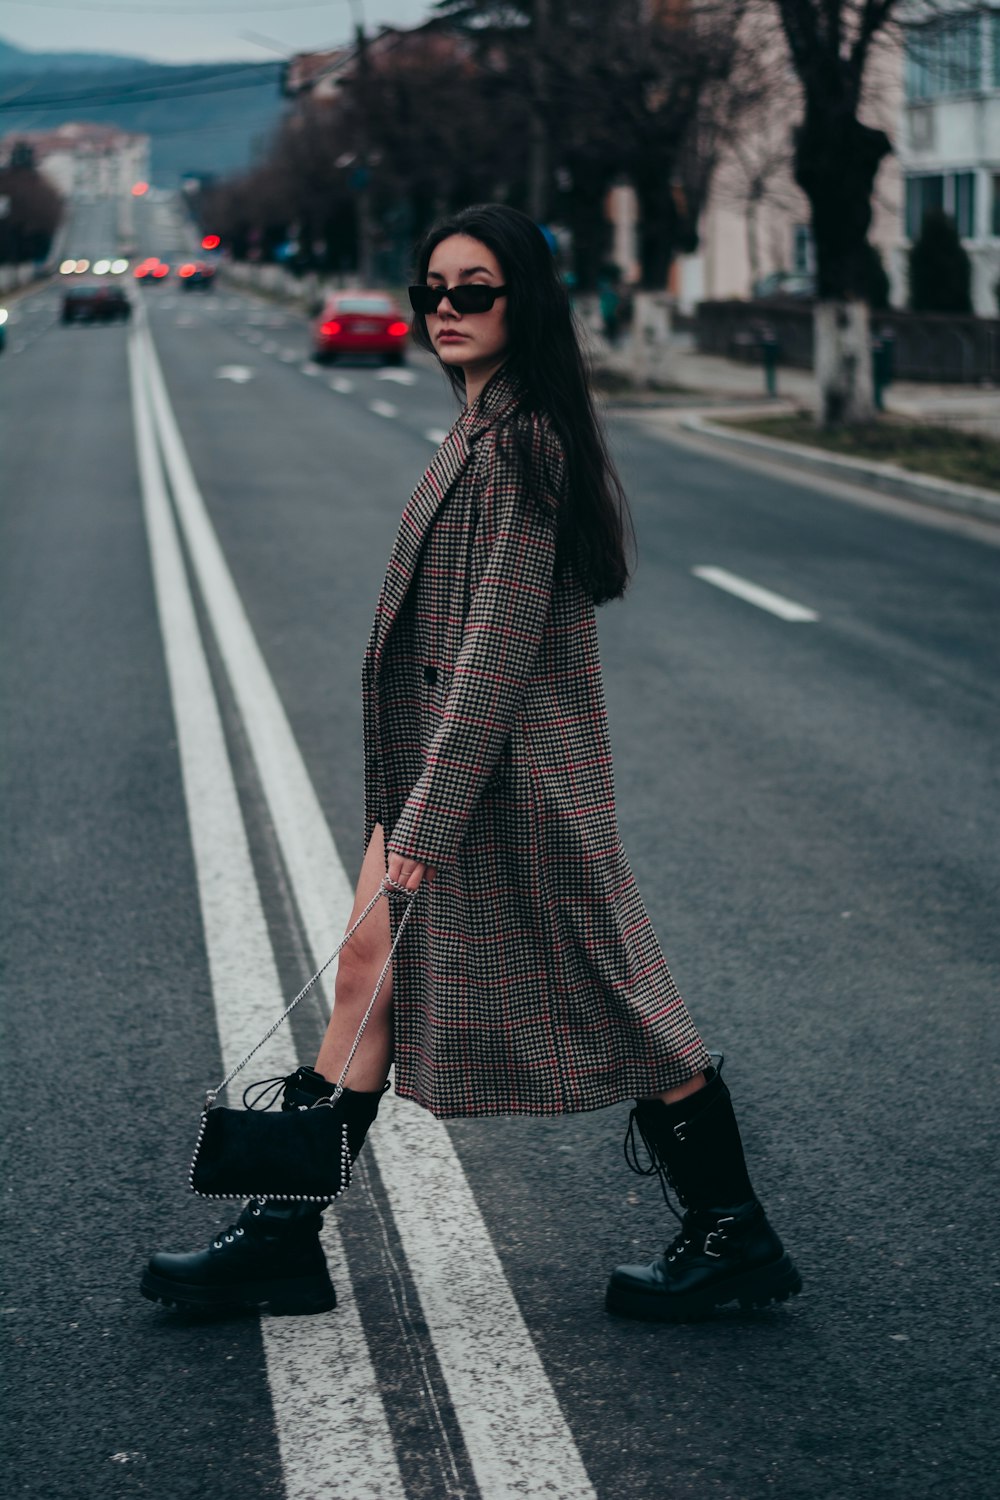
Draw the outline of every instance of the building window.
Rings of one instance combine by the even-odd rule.
[[[915,241],[919,236],[924,218],[930,211],[944,209],[944,178],[942,174],[908,177],[906,184],[906,231],[909,241]]]
[[[1000,173],[994,173],[992,177],[992,198],[991,233],[993,237],[1000,238]]]
[[[815,261],[813,239],[811,228],[808,224],[795,224],[793,230],[793,244],[792,259],[794,273],[802,275],[812,275],[815,270]]]
[[[907,34],[905,82],[907,99],[917,101],[979,91],[982,87],[982,33],[985,13],[938,18],[924,26],[912,28]],[[994,11],[990,17],[993,27],[993,76],[1000,79],[997,69],[1000,62],[1000,14]]]
[[[952,203],[948,209],[956,224],[960,238],[970,239],[975,237],[975,174],[970,172],[952,174]]]
[[[972,171],[943,174],[924,174],[906,178],[906,235],[911,242],[919,237],[925,216],[933,210],[942,210],[952,218],[962,239],[973,239],[976,234],[975,198],[976,174]]]

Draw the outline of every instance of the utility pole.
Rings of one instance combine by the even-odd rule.
[[[551,173],[550,149],[548,119],[548,75],[547,54],[549,42],[550,18],[549,0],[534,0],[534,16],[531,65],[531,111],[529,135],[528,200],[528,212],[537,223],[544,222],[548,218]]]
[[[373,256],[373,243],[374,239],[372,215],[369,91],[369,61],[363,16],[358,7],[361,0],[351,0],[351,8],[354,19],[357,65],[358,142],[357,165],[355,172],[355,184],[357,197],[358,274],[363,285],[370,286],[374,277]]]

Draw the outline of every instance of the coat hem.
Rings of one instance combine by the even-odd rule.
[[[476,1118],[521,1117],[552,1118],[564,1115],[594,1112],[641,1098],[649,1098],[678,1087],[714,1065],[706,1049],[701,1062],[696,1055],[688,1069],[686,1059],[684,1077],[675,1076],[665,1081],[632,1080],[628,1085],[622,1084],[599,1098],[571,1099],[564,1102],[511,1104],[499,1105],[484,1104],[478,1107],[460,1109],[438,1106],[424,1098],[417,1089],[394,1082],[394,1094],[415,1103],[440,1120]]]

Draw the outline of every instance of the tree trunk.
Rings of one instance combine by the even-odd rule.
[[[875,412],[869,329],[869,310],[866,303],[857,299],[844,300],[819,300],[814,307],[814,366],[816,377],[815,416],[821,425],[828,428],[874,420]]]
[[[669,302],[664,292],[656,293],[640,291],[634,295],[632,321],[629,334],[628,353],[631,379],[634,385],[640,388],[655,384],[663,385],[668,383],[671,322]]]
[[[892,149],[886,133],[861,124],[850,112],[833,104],[828,109],[808,108],[806,118],[796,133],[795,178],[809,199],[817,263],[817,302],[814,316],[817,386],[816,407],[819,420],[827,427],[873,420],[874,412],[867,306],[862,300],[866,282],[866,242],[871,220],[871,196],[880,161]]]

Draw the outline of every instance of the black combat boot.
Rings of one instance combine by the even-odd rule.
[[[681,1321],[709,1316],[716,1308],[737,1300],[743,1310],[786,1299],[801,1290],[801,1277],[757,1201],[746,1168],[741,1140],[728,1089],[714,1068],[701,1090],[670,1106],[659,1100],[640,1100],[631,1113],[625,1158],[636,1172],[659,1175],[668,1205],[675,1214],[666,1191],[669,1182],[685,1211],[679,1232],[660,1258],[649,1265],[621,1265],[611,1274],[605,1304],[609,1312],[651,1321]],[[640,1167],[636,1153],[635,1129],[649,1152],[650,1167]]]
[[[226,1309],[267,1306],[273,1314],[302,1314],[332,1310],[337,1304],[319,1237],[325,1203],[284,1202],[274,1199],[251,1199],[235,1222],[219,1234],[205,1251],[186,1253],[154,1253],[141,1280],[141,1293],[152,1301],[199,1308]],[[259,1090],[255,1104],[270,1090],[272,1101],[280,1090],[283,1110],[305,1108],[334,1092],[334,1086],[312,1068],[301,1067],[291,1075],[253,1086]],[[352,1161],[357,1158],[387,1085],[372,1094],[345,1089],[334,1108],[342,1111],[348,1126],[348,1141]]]

